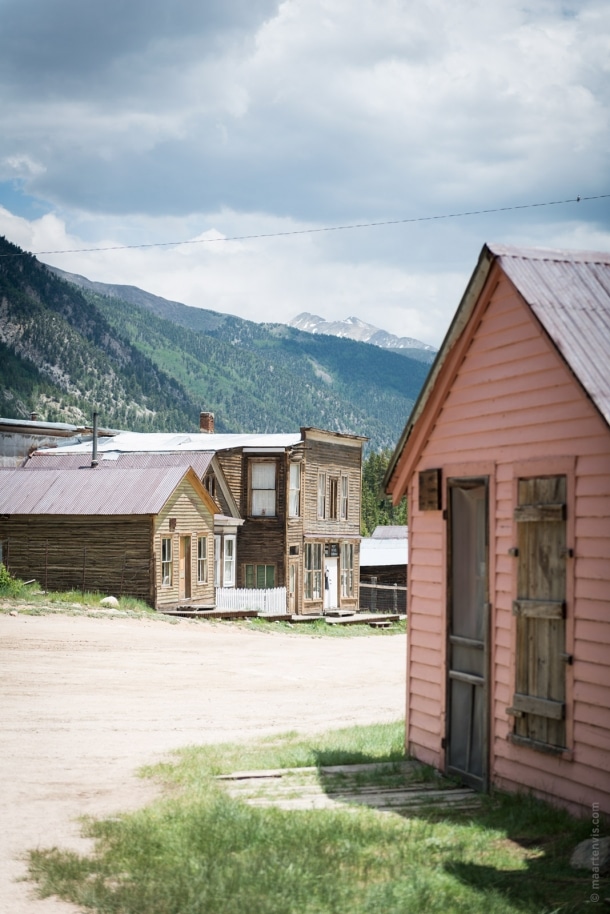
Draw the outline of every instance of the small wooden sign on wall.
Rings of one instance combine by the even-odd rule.
[[[442,469],[436,468],[419,472],[419,511],[437,511],[442,509]]]

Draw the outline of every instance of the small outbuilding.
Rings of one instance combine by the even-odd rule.
[[[79,469],[45,469],[32,472],[21,469],[3,471],[0,480],[0,559],[17,578],[37,580],[45,589],[99,591],[113,596],[129,595],[141,599],[158,608],[192,600],[201,605],[214,606],[214,516],[219,510],[192,467],[177,466],[140,469],[117,469],[111,473],[92,466]]]
[[[527,249],[486,245],[389,466],[385,486],[396,504],[406,493],[409,504],[409,566],[407,676],[407,747],[414,756],[481,789],[527,790],[578,813],[610,812],[610,254]]]

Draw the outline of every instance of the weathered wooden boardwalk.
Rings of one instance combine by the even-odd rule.
[[[451,811],[468,811],[480,806],[482,796],[469,788],[458,786],[414,761],[399,762],[235,772],[218,778],[232,796],[254,806],[273,806],[286,810],[302,810],[368,807],[382,813],[415,814],[433,809]]]
[[[233,620],[258,618],[268,621],[281,621],[296,624],[304,624],[322,620],[332,625],[344,625],[367,624],[374,628],[386,627],[405,618],[398,614],[388,613],[334,612],[330,611],[323,615],[315,614],[310,615],[274,614],[262,613],[257,610],[241,609],[218,609],[207,605],[186,604],[169,607],[158,610],[165,615],[187,618],[203,618],[217,620]]]

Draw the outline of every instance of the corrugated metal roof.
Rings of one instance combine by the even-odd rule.
[[[112,473],[102,471],[98,468],[45,470],[34,472],[18,469],[4,473],[0,476],[0,514],[57,515],[153,515],[158,514],[187,472],[184,466],[141,469],[117,469]]]
[[[610,426],[610,254],[601,252],[574,252],[558,250],[531,249],[500,245],[489,245],[491,252],[499,258],[502,268],[531,308],[571,369]]]
[[[483,246],[476,266],[452,322],[390,460],[383,482],[385,491],[391,491],[393,475],[413,429],[424,411],[446,359],[465,329],[494,263],[498,260],[502,268],[538,319],[557,349],[609,426],[610,424],[610,268],[610,253],[529,248],[495,244]]]
[[[399,539],[406,540],[408,535],[408,527],[405,525],[379,525],[374,530],[372,534],[372,538],[377,539]]]
[[[170,452],[166,453],[102,453],[98,453],[98,469],[143,469],[179,466],[185,469],[191,465],[199,477],[203,477],[214,457],[214,451],[183,453]],[[64,453],[68,448],[58,448],[36,452],[22,468],[27,470],[74,469],[90,467],[91,453],[89,448],[87,454]]]
[[[98,460],[100,454],[113,452],[122,453],[159,453],[171,451],[188,453],[202,451],[215,451],[244,447],[255,447],[263,450],[267,448],[285,448],[294,446],[302,441],[300,432],[287,434],[211,434],[201,433],[191,434],[121,432],[112,438],[98,441]],[[92,444],[87,443],[62,448],[62,453],[90,454]]]

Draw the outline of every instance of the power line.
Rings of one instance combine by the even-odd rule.
[[[563,200],[540,202],[452,213],[364,223],[349,224],[294,230],[224,237],[177,241],[159,242],[109,246],[29,252],[22,251],[17,254],[0,254],[0,258],[23,256],[31,253],[37,256],[76,253],[103,252],[161,247],[169,247],[262,239],[359,229],[385,226],[437,221],[536,208],[570,204],[609,198],[610,194],[601,194],[596,196],[578,197]]]

